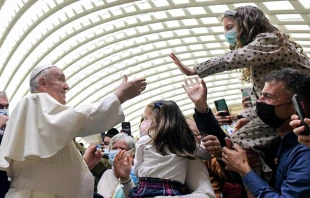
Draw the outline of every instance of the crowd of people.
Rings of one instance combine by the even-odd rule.
[[[254,95],[258,101],[251,107],[247,108],[239,115],[236,129],[232,136],[228,136],[220,127],[228,120],[219,114],[214,115],[207,103],[207,87],[204,81],[196,77],[187,79],[183,85],[184,90],[195,106],[193,119],[185,117],[176,103],[170,100],[157,100],[145,105],[141,121],[138,142],[131,134],[124,131],[119,132],[113,127],[125,120],[121,104],[137,96],[147,88],[146,78],[129,81],[126,75],[113,93],[98,102],[73,108],[66,105],[66,93],[69,89],[63,71],[53,64],[41,65],[34,68],[30,76],[30,94],[21,99],[9,116],[8,112],[9,102],[6,92],[0,92],[0,197],[11,198],[64,198],[68,197],[81,198],[102,197],[106,198],[171,197],[197,198],[232,197],[308,197],[310,190],[310,136],[304,133],[305,127],[296,113],[292,100],[293,95],[297,94],[300,98],[305,124],[310,125],[310,62],[301,47],[272,25],[261,10],[252,6],[243,6],[225,12],[222,20],[226,39],[230,45],[230,52],[196,65],[192,68],[184,66],[174,53],[169,54],[173,61],[185,75],[197,75],[202,78],[220,72],[241,68],[243,80],[252,82]],[[91,145],[86,149],[74,140],[78,137],[87,136],[100,133],[103,141],[97,145]]]

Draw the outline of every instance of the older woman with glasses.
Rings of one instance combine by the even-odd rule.
[[[97,192],[104,197],[115,197],[119,198],[124,197],[124,195],[118,179],[115,175],[114,172],[114,159],[116,154],[120,151],[124,150],[133,159],[135,151],[135,141],[133,137],[129,136],[125,133],[120,133],[116,135],[110,140],[109,149],[109,158],[112,164],[112,169],[110,169],[104,172],[98,184],[97,188]],[[137,179],[134,174],[133,167],[130,172],[130,176],[134,183],[138,183],[138,179]]]

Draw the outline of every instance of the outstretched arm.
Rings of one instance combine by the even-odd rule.
[[[197,74],[195,70],[191,68],[189,68],[185,66],[182,63],[175,55],[176,54],[171,53],[170,56],[173,60],[176,65],[178,66],[182,73],[183,73],[188,76],[194,75]]]
[[[195,79],[189,79],[184,82],[186,83],[182,85],[189,98],[192,100],[195,105],[195,113],[193,116],[198,128],[200,133],[203,134],[207,134],[216,136],[220,142],[222,146],[225,146],[225,138],[226,136],[212,112],[209,108],[207,104],[207,88],[205,82],[197,77],[193,78]]]

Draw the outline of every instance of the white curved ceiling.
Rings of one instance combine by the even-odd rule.
[[[187,78],[177,68],[169,57],[169,52],[174,52],[187,65],[192,65],[206,60],[214,56],[222,54],[228,50],[228,45],[224,38],[221,18],[224,11],[246,5],[253,5],[259,7],[281,31],[286,32],[295,41],[302,45],[306,53],[310,54],[310,0],[304,0],[270,1],[250,0],[143,0],[139,1],[117,0],[0,0],[0,47],[0,90],[6,90],[11,101],[11,109],[24,96],[28,93],[29,75],[32,69],[40,63],[53,63],[63,69],[71,89],[67,94],[68,105],[75,106],[81,104],[94,102],[114,91],[125,73],[131,78],[146,77],[148,84],[147,89],[139,96],[123,104],[126,120],[131,122],[133,132],[137,132],[139,122],[144,106],[152,100],[160,99],[175,100],[186,115],[191,115],[193,111],[193,105],[186,95],[180,84]],[[239,75],[236,71],[230,71],[203,78],[209,87],[208,102],[213,108],[213,101],[224,97],[230,107],[240,106],[241,100],[240,88],[245,85],[240,84]]]

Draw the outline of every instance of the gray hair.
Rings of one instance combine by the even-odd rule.
[[[30,93],[36,93],[38,91],[39,85],[39,79],[42,77],[48,77],[48,75],[47,75],[49,72],[49,68],[45,68],[47,69],[42,70],[40,73],[30,80]]]
[[[127,145],[129,150],[134,149],[135,147],[135,142],[134,138],[130,136],[125,133],[120,133],[116,135],[110,140],[109,146],[109,150],[111,150],[112,146],[115,142],[122,141],[124,141],[126,145]]]
[[[7,95],[5,91],[0,91],[0,97],[8,99]]]

